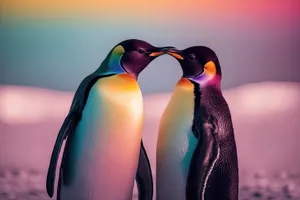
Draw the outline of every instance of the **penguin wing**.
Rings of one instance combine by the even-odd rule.
[[[194,125],[194,134],[199,136],[197,145],[193,153],[191,160],[187,179],[186,188],[186,199],[193,200],[204,200],[205,191],[209,177],[212,171],[219,156],[219,146],[217,141],[215,135],[218,130],[218,126],[215,118],[212,116],[205,122],[200,122],[196,120],[196,122]]]
[[[152,175],[150,162],[145,149],[142,141],[141,140],[141,145],[139,159],[138,167],[136,176],[136,180],[138,189],[138,199],[141,200],[152,200],[153,196],[153,180]]]
[[[64,140],[71,134],[75,131],[77,125],[81,118],[84,107],[90,90],[93,84],[101,77],[97,76],[93,73],[85,78],[80,84],[76,92],[72,102],[70,110],[62,125],[61,129],[60,129],[53,149],[49,166],[48,171],[46,182],[46,187],[49,197],[52,197],[54,192],[54,185],[56,173],[56,169],[59,156],[62,145]]]

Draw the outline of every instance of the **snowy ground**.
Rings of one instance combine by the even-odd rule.
[[[247,184],[241,184],[240,189],[240,200],[260,199],[267,200],[275,199],[277,200],[296,199],[300,199],[299,186],[300,188],[300,175],[290,174],[284,172],[271,178],[266,178],[261,174],[257,174],[254,176],[254,180]],[[31,170],[28,171],[16,169],[11,169],[7,170],[2,170],[0,173],[0,199],[3,200],[13,199],[24,200],[45,200],[50,198],[46,194],[45,190],[43,173],[37,171]],[[135,191],[134,196],[134,200],[137,199],[137,195]]]
[[[276,199],[280,200],[291,199],[300,199],[300,157],[298,153],[300,149],[299,141],[300,137],[299,131],[300,106],[299,102],[300,92],[300,83],[291,83],[268,82],[264,83],[251,84],[225,91],[224,95],[229,104],[232,114],[238,150],[240,169],[240,199]],[[45,175],[54,142],[62,121],[68,110],[73,94],[27,87],[2,86],[0,90],[0,200],[16,199],[37,200],[48,199],[45,190]],[[159,118],[171,94],[145,95],[146,122],[143,135],[148,154],[155,174],[155,146],[157,135],[157,130]]]

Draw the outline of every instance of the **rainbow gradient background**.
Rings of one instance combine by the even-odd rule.
[[[240,190],[240,199],[251,199],[257,192],[256,187],[267,181],[266,189],[260,192],[267,198],[269,187],[276,187],[274,194],[285,193],[286,184],[292,185],[300,200],[300,158],[299,133],[300,103],[300,0],[141,0],[0,0],[0,199],[5,200],[12,194],[22,199],[39,200],[48,199],[45,189],[46,174],[55,139],[69,108],[75,91],[83,78],[97,69],[112,47],[123,40],[133,38],[145,40],[156,46],[175,46],[181,49],[196,45],[204,45],[213,49],[219,58],[223,74],[222,82],[223,92],[231,110],[238,150],[241,182],[240,187],[248,187],[250,191]],[[143,138],[155,177],[157,135],[159,122],[175,85],[182,73],[178,62],[168,54],[156,59],[143,71],[138,80],[144,94],[145,122],[143,126]],[[12,189],[6,193],[2,193],[4,188]],[[263,178],[254,178],[262,172]],[[33,181],[36,185],[32,185],[28,182]]]
[[[223,71],[223,88],[228,88],[251,82],[269,81],[300,81],[299,53],[300,49],[300,1],[296,0],[191,0],[132,0],[122,1],[111,0],[107,1],[75,0],[0,0],[0,84],[35,86],[59,90],[74,91],[84,77],[96,69],[113,46],[124,39],[133,38],[143,39],[157,46],[173,45],[179,48],[184,48],[194,45],[206,45],[215,50],[220,60]],[[178,62],[169,56],[164,56],[155,60],[141,75],[139,81],[144,93],[172,91],[175,83],[182,74]]]

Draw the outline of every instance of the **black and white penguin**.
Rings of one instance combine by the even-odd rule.
[[[168,54],[176,58],[179,62],[183,71],[183,76],[177,83],[171,98],[165,110],[160,122],[158,139],[156,153],[157,158],[156,175],[156,194],[157,200],[238,200],[238,183],[239,181],[237,151],[230,111],[226,101],[222,94],[220,85],[222,74],[218,58],[214,51],[207,47],[203,46],[195,46],[182,50],[170,49]]]

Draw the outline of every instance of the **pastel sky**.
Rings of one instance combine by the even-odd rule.
[[[98,67],[110,49],[117,43],[125,39],[132,38],[142,39],[158,46],[171,45],[183,48],[194,45],[206,45],[212,48],[219,57],[223,71],[223,87],[228,88],[251,82],[275,80],[280,81],[300,81],[300,68],[299,64],[300,38],[300,0],[200,0],[154,0],[150,1],[140,0],[116,1],[54,0],[41,1],[35,0],[0,0],[0,84],[11,84],[36,86],[61,90],[75,90],[82,79]],[[157,58],[141,75],[139,81],[144,93],[171,91],[177,79],[182,75],[177,61],[168,56]]]

